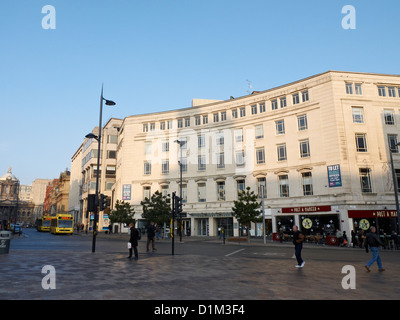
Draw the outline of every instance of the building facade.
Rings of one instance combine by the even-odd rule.
[[[158,190],[164,194],[180,193],[180,169],[182,169],[182,193],[185,205],[184,232],[199,236],[217,235],[219,226],[224,226],[228,235],[238,235],[239,225],[232,215],[233,201],[237,199],[238,191],[249,187],[261,197],[260,187],[264,187],[264,199],[266,219],[266,232],[269,234],[290,229],[293,224],[299,225],[306,234],[333,233],[338,229],[348,233],[374,224],[384,233],[398,228],[390,156],[392,152],[396,179],[400,177],[400,156],[397,144],[400,131],[400,76],[377,74],[330,71],[271,89],[224,101],[194,100],[192,107],[170,111],[126,117],[121,124],[116,147],[116,179],[112,188],[113,202],[120,200],[128,201],[135,207],[136,217],[140,220],[142,209],[139,202]],[[262,224],[255,224],[250,233],[261,236]]]

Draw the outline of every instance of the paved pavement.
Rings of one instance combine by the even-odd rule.
[[[182,243],[175,241],[175,255],[171,256],[171,241],[158,241],[156,252],[146,252],[144,238],[139,243],[140,260],[136,261],[127,259],[126,235],[98,235],[96,253],[91,253],[91,235],[81,235],[54,239],[54,246],[59,245],[59,240],[71,246],[64,250],[55,247],[35,249],[28,246],[32,238],[13,239],[9,254],[0,254],[0,299],[41,299],[50,300],[57,299],[78,300],[82,299],[177,300],[218,300],[317,299],[321,300],[342,299],[400,299],[400,252],[385,251],[381,253],[386,272],[378,272],[375,265],[369,274],[364,269],[365,262],[371,257],[361,249],[306,246],[303,250],[303,257],[306,262],[304,269],[295,268],[296,261],[293,257],[293,247],[289,244],[269,243],[265,246],[260,239],[249,244],[223,244],[218,239],[184,238]],[[42,281],[46,275],[41,273],[44,265],[52,265],[55,270],[55,289],[43,289]],[[342,273],[343,266],[354,266],[356,289],[344,289],[341,282],[348,273]]]

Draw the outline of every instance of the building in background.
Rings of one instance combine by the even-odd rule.
[[[1,228],[6,228],[9,223],[16,223],[18,218],[19,193],[19,189],[20,184],[19,180],[13,175],[10,167],[6,173],[0,177],[0,218]]]

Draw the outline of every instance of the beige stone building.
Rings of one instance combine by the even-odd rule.
[[[84,225],[89,231],[93,226],[93,213],[88,212],[88,200],[89,194],[95,194],[97,171],[97,161],[98,143],[96,139],[91,139],[85,138],[73,156],[71,163],[71,171],[70,190],[68,206],[68,211],[74,214],[76,221]],[[116,153],[118,137],[118,130],[123,120],[111,118],[105,125],[102,131],[100,166],[99,193],[108,196],[111,203],[112,192],[112,188],[115,182],[116,172]],[[99,213],[98,231],[108,230],[108,215],[109,209],[104,212]],[[93,134],[98,135],[98,126],[91,130]]]
[[[182,162],[183,176],[182,191],[185,204],[185,233],[207,236],[217,235],[219,226],[224,226],[228,235],[236,235],[239,227],[231,209],[239,191],[248,186],[258,194],[262,185],[265,189],[264,197],[267,233],[275,233],[281,229],[286,230],[296,223],[310,236],[320,233],[333,234],[337,229],[348,232],[361,229],[369,225],[377,225],[382,231],[389,232],[397,227],[390,156],[392,150],[397,177],[400,177],[400,154],[396,145],[400,131],[400,76],[379,74],[329,71],[271,89],[223,101],[194,99],[191,107],[163,112],[125,117],[121,125],[116,146],[116,178],[112,193],[114,203],[117,199],[129,201],[135,208],[137,218],[141,218],[141,201],[158,190],[165,194],[179,193],[180,168],[178,162]],[[251,234],[261,235],[262,224],[253,225]],[[85,166],[90,178],[94,163]],[[176,139],[184,143],[181,151]]]

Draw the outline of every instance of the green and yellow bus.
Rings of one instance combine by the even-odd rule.
[[[50,228],[50,225],[52,217],[50,216],[44,216],[36,220],[36,225],[37,231],[42,232],[49,232]]]
[[[50,229],[50,233],[55,234],[71,234],[72,236],[74,221],[72,215],[68,214],[55,214],[57,215],[51,217]]]

